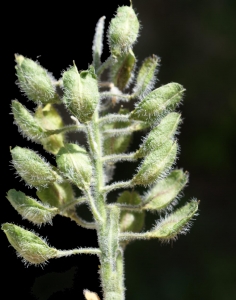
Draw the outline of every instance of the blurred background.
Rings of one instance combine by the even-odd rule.
[[[236,34],[236,2],[232,0],[178,0],[132,0],[142,26],[139,39],[134,48],[139,66],[148,55],[155,54],[161,57],[161,64],[156,87],[173,81],[181,84],[187,89],[184,102],[180,109],[184,119],[179,137],[181,151],[176,166],[190,172],[190,180],[180,204],[194,197],[201,200],[200,213],[188,234],[172,244],[162,245],[158,240],[133,242],[127,248],[125,254],[125,272],[126,296],[128,300],[148,299],[171,300],[197,300],[201,299],[222,300],[236,300],[236,192],[235,160],[236,118]],[[13,169],[9,167],[10,156],[9,146],[25,146],[38,150],[52,162],[52,157],[40,150],[39,146],[23,139],[18,132],[10,114],[10,101],[16,98],[29,108],[34,108],[19,91],[15,84],[14,53],[18,53],[38,61],[58,78],[65,69],[75,60],[79,70],[86,69],[91,62],[91,48],[96,22],[101,16],[106,15],[106,29],[118,6],[129,5],[129,1],[116,1],[107,2],[101,1],[91,2],[55,4],[53,11],[37,2],[27,7],[20,4],[14,8],[6,5],[7,22],[2,25],[2,63],[3,69],[2,102],[4,106],[1,128],[4,139],[2,146],[4,150],[2,192],[1,223],[10,222],[30,228],[34,227],[20,218],[5,198],[8,189],[16,188],[34,196],[34,191],[28,189],[16,177]],[[101,289],[98,278],[98,258],[91,256],[79,256],[52,260],[43,268],[30,266],[26,268],[12,249],[1,231],[1,253],[2,293],[13,299],[16,291],[19,298],[44,300],[63,299],[83,299],[82,292],[85,288],[97,292],[101,296]],[[54,219],[53,225],[34,229],[42,236],[47,237],[50,244],[60,249],[67,249],[97,245],[95,232],[79,228],[73,223],[59,216]],[[116,180],[135,172],[132,164],[120,164],[117,168]],[[145,228],[149,229],[159,216],[147,214]],[[131,150],[138,146],[141,137],[136,134],[131,145]],[[104,48],[103,61],[108,55],[108,45]]]

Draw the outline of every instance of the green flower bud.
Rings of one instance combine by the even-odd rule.
[[[55,182],[48,185],[48,186],[44,188],[40,188],[36,193],[40,200],[44,203],[59,208],[63,207],[66,203],[70,202],[74,199],[74,195],[72,187],[70,183],[66,182],[58,183]]]
[[[28,98],[34,102],[47,104],[48,103],[53,103],[60,102],[59,96],[56,94],[55,81],[51,74],[48,73],[47,70],[40,66],[40,64],[35,62],[32,60],[24,57],[20,55],[16,55],[16,64],[17,62],[16,69],[18,78],[18,82],[19,86]]]
[[[136,153],[136,157],[139,158],[139,157],[143,157],[152,151],[153,151],[159,147],[167,141],[171,139],[174,135],[180,122],[181,115],[175,112],[172,112],[166,116],[161,120],[160,124],[153,129],[151,131],[140,148]]]
[[[148,235],[153,238],[158,238],[164,241],[168,241],[172,239],[176,239],[178,234],[186,234],[191,224],[189,222],[196,214],[198,207],[199,202],[194,200],[188,203],[179,209],[169,215],[157,223],[157,225],[150,231]]]
[[[153,91],[149,94],[140,102],[138,104],[135,109],[131,113],[131,119],[146,121],[150,121],[154,120],[162,113],[168,109],[174,109],[178,105],[182,98],[183,94],[185,90],[180,84],[176,83],[169,83],[158,88]]]
[[[160,210],[164,209],[174,201],[180,192],[188,182],[188,173],[185,172],[185,173],[181,170],[174,170],[165,178],[156,183],[156,184],[146,195],[144,199],[144,203],[146,203],[143,208],[147,210]]]
[[[129,52],[122,55],[118,57],[117,61],[115,63],[112,67],[110,76],[112,81],[116,87],[118,87],[121,91],[125,89],[129,82],[132,77],[132,72],[135,65],[136,60],[133,52],[130,48]]]
[[[122,209],[120,217],[120,229],[123,233],[125,231],[140,232],[142,229],[144,224],[145,214],[144,212],[133,212],[129,210]],[[117,202],[121,204],[134,205],[139,205],[142,201],[139,194],[133,191],[132,192],[126,191],[124,191],[119,197],[117,201]]]
[[[13,247],[17,252],[19,256],[23,258],[25,262],[36,265],[45,263],[49,259],[57,257],[57,249],[49,247],[49,245],[41,238],[35,234],[16,225],[10,223],[6,223],[2,225],[2,229],[6,235],[8,240]]]
[[[121,6],[123,7],[118,7],[116,16],[111,20],[108,30],[108,40],[110,48],[110,51],[113,56],[118,56],[126,52],[128,52],[137,39],[139,31],[139,22],[137,17],[132,7],[126,6]]]
[[[65,126],[64,125],[62,118],[55,108],[51,104],[47,104],[47,105],[43,107],[41,106],[38,107],[35,113],[35,117],[37,121],[40,125],[45,131],[56,130],[61,128]],[[63,132],[58,134],[54,134],[46,137],[41,138],[40,142],[43,146],[45,150],[55,155],[56,155],[60,148],[64,146],[64,136]]]
[[[26,109],[21,103],[16,100],[15,100],[13,101],[12,102],[12,110],[14,117],[15,123],[18,127],[19,131],[25,136],[30,139],[37,142],[46,135],[43,129],[38,122],[34,117],[31,112]]]
[[[144,96],[146,93],[150,91],[153,86],[155,82],[155,76],[157,71],[157,67],[159,66],[160,59],[155,55],[153,55],[145,59],[138,73],[134,90],[135,94]]]
[[[161,146],[156,150],[147,155],[143,162],[139,168],[138,172],[131,181],[135,185],[148,185],[153,183],[162,176],[166,172],[170,169],[174,162],[176,158],[177,152],[177,142],[167,141],[166,143]]]
[[[59,175],[55,172],[49,164],[37,154],[33,151],[29,149],[23,148],[17,146],[13,149],[11,151],[12,156],[13,160],[12,161],[13,165],[18,173],[25,181],[28,185],[36,187],[45,186],[60,179]]]
[[[92,66],[86,71],[82,71],[80,74],[75,66],[73,66],[63,74],[64,96],[63,101],[69,110],[79,121],[83,123],[91,120],[98,103],[99,99],[99,94],[98,87],[97,78],[95,74],[94,69]]]
[[[88,155],[86,150],[75,144],[65,144],[64,148],[61,148],[57,155],[56,159],[58,167],[63,174],[66,178],[83,190],[83,189],[87,190],[89,188],[92,176],[92,166]]]
[[[19,214],[21,214],[23,218],[28,220],[36,224],[40,225],[44,223],[51,223],[53,217],[57,214],[58,210],[57,208],[50,207],[42,204],[40,203],[36,200],[32,198],[27,196],[22,192],[13,189],[9,190],[6,197]]]

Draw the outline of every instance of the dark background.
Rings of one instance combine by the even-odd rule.
[[[181,151],[177,165],[190,172],[190,183],[180,204],[194,197],[201,200],[200,213],[188,235],[182,236],[174,244],[162,245],[157,241],[137,241],[128,246],[125,255],[125,279],[127,299],[192,300],[198,299],[229,300],[236,299],[236,226],[235,213],[236,209],[235,182],[236,94],[235,74],[236,66],[236,2],[232,0],[210,0],[204,1],[178,0],[134,0],[133,5],[137,12],[142,25],[139,41],[134,48],[140,66],[144,58],[154,53],[161,57],[161,65],[158,85],[173,81],[183,84],[187,90],[183,105],[181,109],[184,120],[179,137]],[[12,222],[33,229],[30,223],[22,220],[4,197],[8,189],[15,188],[33,195],[34,191],[28,189],[15,177],[14,172],[9,166],[10,155],[9,146],[27,146],[36,150],[41,149],[37,145],[25,141],[18,133],[10,114],[10,101],[16,98],[32,109],[32,105],[20,93],[14,83],[16,79],[14,68],[14,53],[19,53],[38,61],[59,79],[62,71],[75,61],[79,69],[86,69],[91,61],[91,48],[95,24],[101,16],[106,15],[106,27],[119,5],[129,5],[129,1],[86,1],[70,3],[57,4],[52,8],[33,1],[28,7],[20,4],[14,7],[6,5],[2,12],[6,17],[2,23],[1,92],[2,113],[1,124],[3,140],[1,147],[5,153],[2,157],[1,223]],[[19,299],[83,299],[82,290],[86,288],[101,294],[98,278],[98,258],[91,256],[81,256],[51,260],[45,268],[24,267],[1,231],[1,274],[3,275],[1,292],[13,300],[16,292]],[[59,216],[54,219],[54,226],[45,226],[34,230],[47,237],[51,245],[62,250],[86,246],[96,246],[96,237],[95,232],[79,228],[73,223]],[[118,166],[117,179],[132,172],[128,164]],[[158,216],[148,215],[146,222],[146,229],[150,227]],[[103,61],[107,56],[109,47],[105,46]],[[138,134],[131,147],[138,145]],[[45,152],[41,151],[48,159],[53,160]]]

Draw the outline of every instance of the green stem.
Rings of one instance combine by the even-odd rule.
[[[130,180],[131,181],[121,182],[114,183],[105,187],[104,187],[103,191],[105,192],[103,193],[108,193],[113,190],[123,188],[129,188],[133,187],[132,181]]]
[[[102,159],[103,162],[107,162],[112,161],[112,162],[127,161],[133,161],[138,160],[135,157],[135,153],[131,153],[125,154],[126,153],[122,153],[120,154],[116,154],[104,156]]]
[[[91,254],[98,255],[98,257],[101,253],[100,249],[96,248],[79,248],[81,249],[65,250],[58,250],[56,257],[57,258],[63,257],[65,256],[69,256],[77,254]]]

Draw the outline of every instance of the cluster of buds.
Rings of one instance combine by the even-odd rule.
[[[139,21],[131,5],[118,8],[116,16],[111,20],[107,33],[111,56],[102,64],[101,60],[105,17],[101,18],[97,23],[93,45],[93,61],[89,69],[79,72],[75,63],[64,72],[58,81],[37,62],[16,54],[16,69],[18,80],[18,85],[28,99],[36,103],[35,111],[31,112],[16,100],[12,101],[12,111],[15,123],[24,137],[39,144],[56,158],[53,166],[35,151],[17,146],[11,150],[13,167],[28,186],[35,188],[38,199],[31,198],[22,192],[11,189],[7,194],[7,198],[11,204],[23,218],[37,225],[48,223],[52,224],[52,219],[58,214],[70,218],[83,228],[97,229],[99,248],[83,248],[63,251],[51,247],[36,234],[14,224],[6,223],[1,226],[10,243],[21,257],[30,264],[40,265],[50,259],[72,254],[90,253],[99,255],[101,266],[101,279],[105,299],[124,299],[122,259],[123,250],[131,240],[156,238],[162,241],[168,241],[187,231],[191,220],[195,216],[198,209],[198,201],[192,200],[183,206],[173,211],[181,192],[188,182],[188,173],[174,167],[179,149],[176,137],[181,119],[181,115],[177,110],[182,100],[185,89],[180,84],[172,82],[154,89],[160,59],[155,55],[147,57],[136,72],[136,58],[133,52],[133,46],[139,36]],[[116,163],[122,161],[140,161],[140,165],[131,179],[127,181],[113,182],[113,175]],[[158,212],[162,215],[153,228],[148,231],[143,231],[145,211]],[[70,131],[83,131],[87,138],[87,146],[68,142],[66,134]],[[143,131],[145,136],[138,150],[131,153],[127,152],[134,131]],[[82,203],[87,203],[95,219],[90,223],[80,217],[75,208]],[[57,109],[58,105],[64,106],[74,122],[69,125],[65,125],[62,117]],[[121,188],[125,189],[112,204],[107,202],[107,194],[111,191]],[[143,186],[147,188],[145,194],[140,194],[135,190],[136,186]],[[74,187],[79,188],[83,195],[79,198],[75,198]],[[101,75],[108,69],[109,79],[103,82]],[[134,108],[131,112],[129,101],[136,101]],[[84,295],[88,300],[92,297],[87,290]]]

